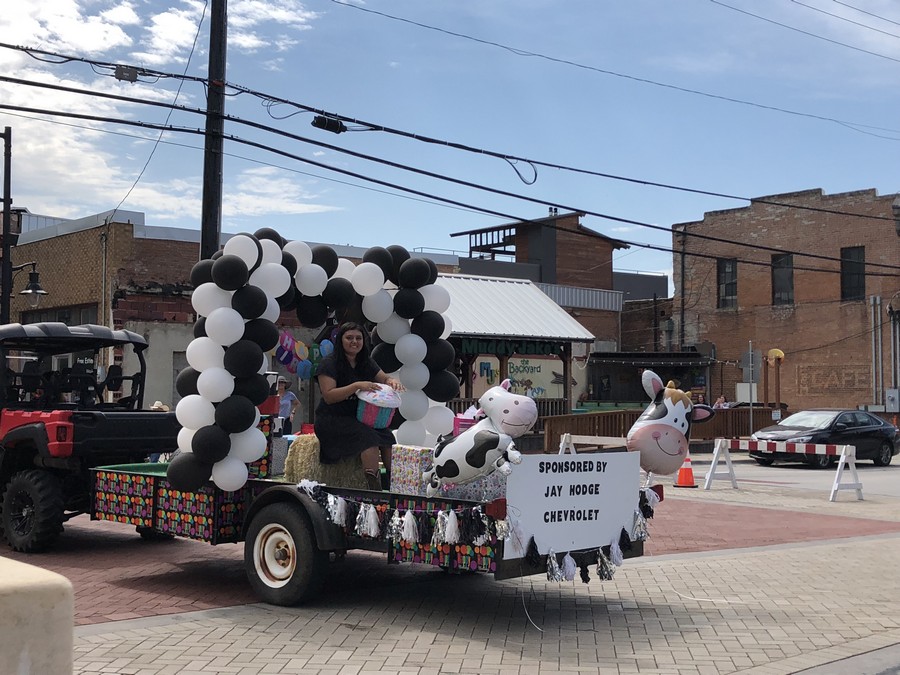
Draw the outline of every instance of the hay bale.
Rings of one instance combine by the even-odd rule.
[[[335,487],[342,487],[360,489],[367,489],[367,484],[361,458],[358,456],[341,461],[335,464],[321,464],[319,460],[319,443],[317,438],[314,434],[298,435],[289,448],[285,466],[285,479],[290,482],[296,483],[303,479],[307,479]]]

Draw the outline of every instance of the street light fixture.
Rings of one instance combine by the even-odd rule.
[[[14,271],[19,271],[30,265],[29,279],[24,290],[20,291],[20,295],[25,296],[28,304],[31,309],[36,309],[40,302],[41,297],[48,294],[41,286],[39,282],[39,274],[36,270],[36,262],[32,262],[12,267]]]

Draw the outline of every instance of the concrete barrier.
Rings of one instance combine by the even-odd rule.
[[[71,675],[73,668],[73,643],[74,595],[71,583],[63,576],[31,565],[0,557],[0,673],[15,675]]]

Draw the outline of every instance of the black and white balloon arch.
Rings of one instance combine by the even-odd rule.
[[[174,412],[182,428],[178,435],[179,454],[171,461],[166,475],[173,489],[195,491],[211,479],[221,490],[232,491],[243,487],[249,476],[248,464],[264,456],[267,438],[259,428],[259,406],[269,395],[267,354],[280,342],[277,323],[282,310],[294,309],[302,326],[315,329],[325,324],[330,311],[345,310],[355,303],[364,318],[375,325],[378,343],[371,354],[382,369],[398,378],[404,386],[399,411],[404,421],[396,431],[397,442],[406,445],[429,445],[438,435],[452,432],[454,414],[445,403],[459,394],[459,379],[450,371],[456,352],[447,340],[452,328],[444,313],[451,302],[447,290],[435,284],[438,269],[431,259],[413,258],[403,246],[373,247],[366,251],[359,266],[338,256],[332,247],[296,241],[285,242],[276,231],[266,227],[252,234],[236,234],[212,259],[199,261],[191,271],[192,305],[198,316],[186,355],[188,366],[176,377],[176,389],[181,397]]]

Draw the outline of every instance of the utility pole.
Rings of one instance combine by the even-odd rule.
[[[10,312],[10,297],[12,282],[11,249],[11,206],[12,202],[11,195],[11,127],[6,126],[3,133],[4,147],[3,218],[2,229],[2,261],[0,261],[0,324],[9,324]]]
[[[201,221],[200,259],[208,259],[219,249],[221,226],[223,162],[223,144],[227,29],[227,0],[212,0],[210,20],[210,46],[209,50],[207,100]]]

